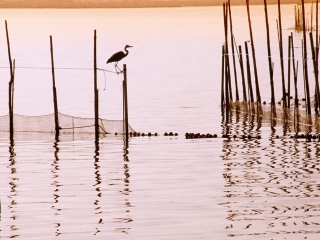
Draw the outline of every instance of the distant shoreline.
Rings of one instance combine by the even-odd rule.
[[[27,9],[33,8],[40,9],[50,8],[69,9],[75,9],[98,8],[158,8],[181,7],[194,7],[217,6],[221,6],[227,1],[221,0],[183,0],[171,2],[167,1],[141,1],[137,2],[131,1],[122,2],[124,1],[110,2],[101,2],[90,1],[92,2],[68,1],[56,2],[52,1],[42,2],[30,0],[28,1],[10,1],[0,1],[0,9],[10,9],[8,8]],[[245,5],[245,0],[234,0],[230,2],[233,5]],[[250,5],[263,5],[263,0],[250,0]],[[299,1],[286,0],[282,0],[280,4],[297,4]],[[267,5],[277,4],[277,0],[269,0]],[[306,1],[306,3],[311,3],[311,0],[310,1]]]

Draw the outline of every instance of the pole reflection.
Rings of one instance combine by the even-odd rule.
[[[95,188],[96,193],[97,191],[97,198],[94,202],[94,204],[95,214],[98,215],[102,214],[103,212],[100,206],[99,205],[102,195],[101,188],[101,183],[102,183],[100,171],[100,163],[99,165],[100,154],[99,137],[96,137],[95,140],[94,160],[94,167],[95,173],[94,171],[95,180],[95,184],[93,185]],[[94,235],[96,235],[101,232],[100,227],[101,224],[103,224],[103,220],[104,219],[100,218],[98,219],[98,223],[96,227]]]
[[[10,210],[11,215],[11,219],[15,221],[16,220],[18,219],[18,215],[16,214],[17,210],[17,206],[18,204],[16,200],[16,198],[18,195],[17,187],[18,185],[17,183],[19,179],[20,178],[16,177],[17,172],[16,165],[16,155],[14,147],[15,147],[15,143],[13,139],[11,138],[10,137],[10,141],[9,152],[10,153],[9,160],[9,165],[8,167],[11,171],[11,176],[9,184],[11,189],[10,191],[10,195],[8,195],[8,197],[11,201],[9,206],[8,207]],[[20,229],[15,225],[17,224],[11,224],[10,227],[12,234],[9,238],[16,238],[20,236],[20,234],[16,232]]]
[[[124,139],[123,158],[124,162],[123,166],[124,170],[124,189],[120,192],[125,196],[124,203],[125,201],[126,213],[126,217],[123,219],[125,223],[129,223],[133,221],[130,215],[130,208],[132,207],[131,203],[129,199],[130,191],[131,193],[130,186],[130,178],[131,176],[129,170],[130,172],[129,162],[130,164],[129,155],[129,139],[125,138]],[[130,227],[125,228],[121,229],[123,233],[129,234]]]
[[[59,144],[60,140],[58,135],[55,136],[55,141],[53,145],[54,151],[54,160],[52,164],[53,169],[51,171],[53,175],[53,179],[52,186],[54,186],[53,201],[52,206],[51,208],[55,210],[55,215],[59,215],[59,213],[61,210],[61,209],[57,207],[57,206],[59,202],[60,195],[59,194],[59,188],[61,185],[58,179],[59,177],[59,169],[60,171],[59,164],[59,160],[60,162],[59,155],[59,149],[60,151]],[[57,222],[55,227],[56,228],[55,235],[58,236],[61,234],[60,229],[61,223]]]

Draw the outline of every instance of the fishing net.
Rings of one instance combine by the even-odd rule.
[[[257,122],[260,124],[267,126],[273,125],[274,126],[280,126],[284,124],[290,124],[295,128],[300,130],[304,130],[308,132],[310,127],[314,128],[318,131],[320,128],[320,116],[314,113],[313,117],[307,113],[305,105],[301,105],[300,108],[290,107],[292,108],[283,108],[280,103],[278,106],[264,105],[257,103],[249,103],[244,101],[242,102],[230,102],[230,108],[232,115],[237,115],[245,121],[250,122]],[[304,127],[307,129],[305,130]]]
[[[29,116],[14,114],[13,120],[14,128],[14,132],[32,132],[55,133],[55,125],[54,114],[51,114],[39,116]],[[59,113],[59,126],[62,128],[59,133],[95,133],[95,125],[94,127],[95,119],[93,118],[84,118],[71,116]],[[99,119],[99,131],[101,134],[116,133],[121,134],[125,133],[124,120],[115,120]],[[0,116],[0,132],[9,132],[9,114],[4,116]],[[129,124],[129,132],[135,132]]]

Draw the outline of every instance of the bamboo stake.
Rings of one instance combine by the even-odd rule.
[[[296,64],[295,63],[294,47],[293,40],[293,34],[291,31],[291,36],[290,41],[291,39],[292,57],[292,63],[293,67],[294,83],[295,94],[294,103],[294,125],[296,133],[300,132],[299,131],[299,111],[298,94],[297,82],[298,70],[298,60]]]
[[[291,46],[292,40],[291,42],[291,37],[289,34],[288,39],[288,77],[287,84],[288,82],[287,87],[287,102],[288,106],[287,104],[288,109],[290,109],[290,87],[291,87],[290,85],[291,71],[290,72],[291,68]]]
[[[265,16],[266,25],[267,39],[268,58],[269,70],[270,79],[271,93],[271,106],[275,106],[275,99],[274,88],[273,71],[272,64],[271,53],[270,40],[269,25],[268,18],[267,5],[266,0],[264,0]]]
[[[226,71],[227,69],[226,81],[228,82],[229,92],[228,96],[229,104],[231,103],[229,102],[233,100],[232,93],[231,83],[230,68],[229,54],[228,45],[228,10],[228,3],[227,3],[223,5],[224,7],[224,18],[225,36],[225,48],[226,60],[225,58],[226,64]]]
[[[284,72],[283,55],[283,49],[282,32],[281,15],[281,13],[280,0],[278,0],[278,25],[277,23],[278,29],[279,46],[280,56],[281,76],[282,78],[282,91],[283,107],[286,108],[287,106],[286,97],[285,80]]]
[[[224,62],[225,57],[224,46],[222,46],[222,63],[221,78],[221,109],[223,109],[225,99],[224,98],[224,76],[225,74],[224,75],[225,60]]]
[[[228,0],[229,19],[230,23],[230,32],[231,42],[233,61],[234,79],[236,91],[236,101],[239,101],[238,82],[237,84],[237,72],[236,68],[235,59],[234,42],[234,38],[233,31],[232,20],[231,11],[230,0]]]
[[[307,59],[307,55],[306,36],[306,30],[305,15],[304,0],[302,0],[302,7],[303,25],[303,55],[304,71],[306,91],[307,110],[308,115],[309,115],[310,121],[311,123],[311,111],[310,98],[309,87],[308,72]]]
[[[54,110],[55,124],[55,134],[58,135],[59,135],[60,128],[61,129],[59,125],[58,110],[57,97],[55,81],[54,61],[53,50],[53,46],[52,37],[50,34],[50,45],[51,59],[52,71],[52,75],[53,93]]]
[[[99,101],[97,83],[97,53],[96,42],[97,38],[96,34],[96,30],[94,30],[94,102],[95,120],[95,137],[98,138],[99,136]]]
[[[252,115],[253,114],[255,113],[254,102],[253,91],[251,81],[250,63],[249,59],[248,46],[246,41],[245,43],[245,48],[247,71],[248,90],[249,94],[249,104]]]
[[[230,101],[229,86],[230,80],[228,72],[229,72],[229,65],[228,46],[228,34],[227,27],[228,29],[227,14],[226,5],[224,2],[223,6],[224,22],[225,37],[224,50],[225,56],[224,54],[225,60],[225,97],[226,115],[226,121],[228,121],[229,115],[230,105]]]
[[[319,89],[318,74],[318,68],[316,58],[316,52],[314,47],[313,36],[312,32],[309,32],[310,41],[311,49],[312,54],[313,64],[315,79],[315,85],[316,83],[315,90],[315,103],[314,105],[316,114],[318,115],[318,103],[319,95]]]
[[[129,137],[129,130],[128,113],[128,106],[127,89],[127,73],[126,64],[124,64],[123,67],[124,78],[123,82],[124,94],[124,103],[125,115],[125,131],[126,141],[128,141]]]
[[[252,52],[253,63],[255,79],[256,92],[256,96],[258,104],[260,104],[260,107],[257,109],[260,109],[261,105],[261,99],[259,85],[257,70],[256,58],[255,57],[255,50],[253,37],[252,30],[250,15],[249,2],[249,0],[246,0],[247,11],[249,27],[250,35],[250,40]],[[259,113],[261,116],[262,112],[262,111],[260,111]]]
[[[228,78],[228,68],[227,64],[226,64],[225,69],[225,98],[226,114],[226,121],[228,121],[229,117],[230,104],[229,91],[229,82],[227,78]],[[226,62],[226,60],[228,57],[226,53],[225,55],[225,64]]]
[[[239,60],[241,72],[242,79],[243,91],[243,101],[247,101],[246,85],[245,80],[244,70],[243,63],[242,49],[240,45],[239,46]]]
[[[319,85],[319,71],[318,64],[319,48],[319,41],[318,36],[319,38],[318,27],[318,0],[316,2],[316,51],[315,62],[317,67],[316,76],[316,80],[318,83],[318,87]],[[317,102],[317,106],[319,109],[320,105],[320,96],[319,87],[318,90],[318,97],[316,101]]]
[[[13,100],[14,82],[14,69],[11,57],[10,43],[8,29],[7,22],[5,19],[5,23],[7,42],[8,56],[9,60],[10,70],[9,92],[9,125],[10,137],[10,141],[13,142],[14,129],[13,116]],[[14,60],[14,64],[15,66],[15,62]]]

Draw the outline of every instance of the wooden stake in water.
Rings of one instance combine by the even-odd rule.
[[[294,46],[293,41],[293,34],[291,31],[291,37],[290,39],[291,43],[290,45],[292,49],[292,63],[293,67],[294,85],[294,90],[295,94],[294,103],[294,124],[295,130],[298,134],[299,130],[299,112],[298,91],[297,83],[298,75],[298,62],[295,64]]]
[[[284,71],[283,56],[283,49],[282,32],[281,14],[280,0],[278,0],[278,25],[277,23],[278,33],[279,44],[280,60],[281,71],[282,87],[282,93],[283,107],[286,108],[287,106],[286,96],[285,81]]]
[[[264,0],[265,16],[266,25],[267,41],[268,58],[269,70],[270,81],[271,93],[271,106],[275,106],[275,99],[274,88],[273,71],[271,55],[270,38],[269,27],[268,18],[267,5],[266,0]]]
[[[225,95],[226,102],[227,100],[229,105],[232,100],[233,100],[232,93],[231,85],[230,66],[229,58],[228,41],[228,2],[227,4],[223,4],[224,17],[224,21],[225,39],[225,59],[226,67],[225,65],[226,73],[225,82],[227,83],[229,83],[225,85],[229,88],[228,91],[228,95]]]
[[[224,76],[225,74],[224,75],[225,60],[224,62],[225,57],[224,46],[222,46],[222,62],[221,77],[221,108],[223,111],[224,105],[224,99],[225,101],[224,96]]]
[[[228,4],[227,4],[229,12],[230,31],[231,45],[233,60],[234,79],[235,84],[236,96],[236,101],[239,101],[238,82],[237,84],[237,73],[235,61],[234,41],[233,28],[232,23],[231,8],[230,4],[230,0],[228,0]]]
[[[304,72],[304,76],[306,92],[307,109],[307,113],[309,116],[309,122],[311,122],[311,109],[310,98],[309,87],[308,72],[307,59],[307,55],[306,36],[306,28],[305,15],[304,0],[302,0],[302,6],[303,24],[303,58]]]
[[[53,92],[54,111],[55,123],[55,134],[58,135],[59,135],[60,128],[59,123],[58,110],[57,97],[55,81],[54,61],[53,51],[53,47],[52,36],[50,36],[50,48],[51,56],[52,74]]]
[[[97,38],[96,34],[96,30],[94,30],[94,103],[95,121],[95,137],[98,138],[99,136],[99,101],[97,83],[97,54],[96,42]]]
[[[239,60],[241,72],[242,79],[243,91],[243,101],[247,101],[246,85],[245,80],[244,68],[243,64],[242,49],[240,45],[239,46]]]
[[[250,63],[248,49],[248,45],[246,41],[245,43],[245,50],[246,58],[247,72],[248,90],[249,100],[249,104],[251,111],[252,114],[255,114],[254,101],[253,91],[252,87],[251,78]]]
[[[315,103],[314,105],[316,114],[318,114],[318,107],[319,101],[318,103],[319,97],[319,89],[318,74],[318,69],[316,57],[316,52],[314,47],[313,36],[312,32],[309,32],[310,41],[312,57],[313,61],[313,65],[315,78]]]
[[[124,81],[123,79],[124,99],[124,104],[123,102],[124,108],[124,114],[125,120],[124,118],[125,128],[125,133],[126,139],[128,142],[129,136],[129,129],[128,112],[128,105],[127,88],[127,73],[126,64],[124,64],[123,67]]]
[[[288,39],[288,76],[287,93],[287,105],[289,109],[290,107],[290,88],[291,88],[290,84],[291,70],[290,72],[291,68],[291,46],[292,40],[291,42],[291,37],[289,34]]]
[[[14,92],[14,74],[15,62],[14,60],[14,65],[11,58],[11,56],[10,43],[8,30],[7,21],[5,21],[6,34],[7,40],[7,45],[9,62],[10,70],[9,92],[8,94],[9,96],[9,123],[10,139],[12,143],[13,141],[14,130],[13,115],[13,106]]]
[[[250,15],[249,2],[249,0],[246,0],[246,4],[247,10],[248,20],[250,35],[250,40],[252,52],[253,63],[255,79],[256,92],[256,96],[258,105],[258,109],[260,109],[261,105],[261,99],[259,85],[258,77],[256,60],[255,55],[255,50],[253,37],[252,30]],[[262,113],[260,110],[259,112],[260,116]]]

